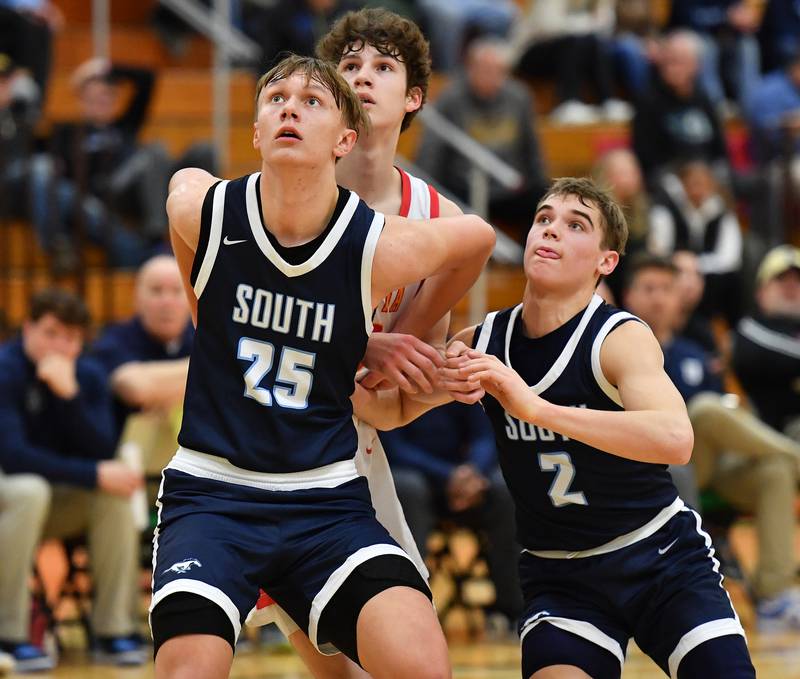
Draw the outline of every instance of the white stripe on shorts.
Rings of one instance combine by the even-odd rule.
[[[359,474],[356,468],[354,458],[345,460],[314,469],[287,473],[274,473],[256,472],[236,467],[224,458],[203,453],[180,446],[166,468],[177,470],[198,477],[270,491],[290,491],[317,488],[334,488],[357,478]]]

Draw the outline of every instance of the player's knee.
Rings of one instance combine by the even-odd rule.
[[[4,492],[8,497],[10,502],[19,507],[25,507],[28,513],[39,518],[43,517],[49,507],[52,493],[50,484],[42,477],[31,474],[15,476],[14,481],[3,488]]]

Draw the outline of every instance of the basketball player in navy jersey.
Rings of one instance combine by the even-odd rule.
[[[345,14],[317,46],[317,56],[331,62],[359,96],[371,121],[369,131],[360,135],[354,149],[336,164],[337,183],[356,192],[368,205],[379,212],[417,219],[461,215],[455,203],[439,195],[435,188],[393,165],[398,139],[422,107],[426,98],[431,70],[428,44],[417,25],[407,19],[385,9],[371,8]],[[468,281],[454,280],[450,272],[393,291],[377,306],[363,364],[370,370],[360,383],[367,387],[398,387],[410,393],[431,391],[441,358],[436,348],[444,349],[450,314],[438,320],[429,314],[432,299],[449,306],[455,303]],[[377,517],[403,549],[413,558],[426,580],[428,572],[408,527],[394,487],[386,454],[374,428],[362,420],[359,424],[359,449],[356,459],[357,469],[367,477]],[[361,676],[363,672],[343,655],[324,656],[317,652],[305,635],[268,595],[262,595],[247,621],[251,626],[276,622],[317,679]]]
[[[524,262],[527,284],[521,305],[489,314],[481,325],[461,331],[449,348],[443,386],[472,394],[458,399],[470,401],[484,389],[483,403],[495,429],[502,469],[517,506],[518,540],[524,548],[519,567],[526,608],[520,623],[523,677],[538,679],[618,679],[630,637],[672,678],[755,677],[742,628],[722,584],[710,539],[701,527],[699,516],[681,502],[666,470],[667,465],[687,463],[694,439],[682,398],[664,372],[662,352],[650,329],[635,317],[607,305],[594,293],[599,278],[612,273],[626,244],[627,228],[620,208],[588,179],[558,179],[538,206],[526,246]]]
[[[154,575],[151,623],[156,648],[156,677],[225,677],[229,672],[235,640],[261,586],[273,597],[323,654],[341,650],[375,677],[449,677],[446,646],[425,583],[415,566],[375,517],[366,480],[357,473],[354,458],[358,441],[350,403],[355,374],[372,328],[372,309],[393,289],[451,270],[458,279],[476,277],[494,247],[493,229],[474,215],[443,219],[437,224],[374,213],[354,192],[336,187],[335,160],[347,154],[368,122],[359,99],[330,65],[313,58],[290,56],[259,80],[254,145],[262,157],[261,172],[226,183],[198,170],[182,170],[172,179],[168,207],[173,241],[198,325],[189,370],[179,450],[164,472],[154,548]]]

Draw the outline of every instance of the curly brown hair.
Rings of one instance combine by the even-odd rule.
[[[321,59],[293,54],[289,54],[271,69],[260,77],[256,86],[255,102],[257,108],[260,95],[264,88],[279,80],[286,79],[297,73],[303,73],[309,81],[313,80],[321,85],[331,93],[348,129],[355,130],[359,135],[368,132],[370,127],[369,118],[359,98],[348,84],[330,63]]]
[[[601,214],[603,219],[602,229],[604,234],[600,246],[618,252],[621,256],[625,251],[625,247],[628,237],[628,229],[626,219],[621,208],[613,199],[610,193],[599,186],[592,179],[584,177],[565,177],[554,180],[537,206],[536,212],[549,196],[575,196],[585,205],[588,201],[594,204]]]
[[[431,63],[429,45],[418,26],[412,21],[382,8],[369,8],[347,13],[340,18],[316,46],[316,53],[319,58],[337,64],[347,52],[359,52],[366,45],[372,45],[378,52],[391,57],[404,64],[406,70],[407,86],[406,91],[410,92],[414,88],[419,88],[421,95],[421,104],[418,110],[407,113],[402,121],[401,130],[406,130],[426,101],[431,73]]]

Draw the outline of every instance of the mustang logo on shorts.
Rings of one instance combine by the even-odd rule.
[[[193,566],[202,567],[202,564],[196,558],[191,558],[176,563],[164,570],[162,574],[170,572],[181,574],[188,572]]]

